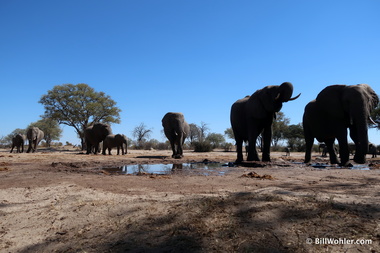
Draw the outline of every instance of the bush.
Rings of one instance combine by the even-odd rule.
[[[212,145],[210,142],[204,141],[202,142],[194,142],[194,152],[211,152],[213,150]]]
[[[230,152],[232,149],[233,148],[233,144],[231,143],[225,143],[222,145],[225,152]]]

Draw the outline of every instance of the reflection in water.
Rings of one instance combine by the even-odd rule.
[[[204,175],[210,175],[212,174],[223,175],[231,168],[227,167],[223,167],[223,164],[219,163],[186,163],[182,164],[147,164],[125,165],[120,167],[112,168],[103,168],[103,170],[109,172],[107,173],[116,174],[141,175],[142,174],[163,174],[168,175],[166,174],[187,173],[192,173]]]
[[[371,169],[367,166],[369,165],[360,165],[356,164],[351,166],[352,167],[341,167],[337,165],[332,165],[324,163],[315,163],[310,165],[311,166],[315,168],[324,169],[331,169],[329,168],[336,169],[343,169],[360,170],[369,170]]]

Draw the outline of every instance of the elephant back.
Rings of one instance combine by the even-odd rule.
[[[342,97],[347,86],[348,85],[330,85],[332,86],[328,86],[321,91],[317,96],[316,101],[318,108],[326,113],[326,115],[334,115],[330,117],[339,118],[343,118],[346,116],[343,114],[344,110],[342,102]]]
[[[86,128],[85,133],[85,137],[90,140],[92,140],[96,142],[100,142],[104,140],[108,135],[112,134],[112,130],[110,126],[108,124],[102,123],[95,123],[94,125]]]
[[[44,132],[37,127],[32,127],[27,130],[27,139],[30,140],[42,139],[44,136]]]

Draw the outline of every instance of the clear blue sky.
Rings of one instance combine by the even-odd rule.
[[[305,105],[325,87],[334,84],[350,84],[367,83],[380,95],[380,0],[325,0],[311,1],[299,0],[233,1],[213,0],[169,1],[165,0],[59,1],[0,0],[0,50],[1,119],[0,136],[5,136],[17,128],[25,128],[29,123],[39,120],[44,111],[43,106],[38,103],[40,97],[56,85],[84,83],[111,96],[121,110],[121,124],[112,125],[114,133],[123,133],[130,136],[133,128],[143,122],[154,131],[151,137],[163,141],[161,133],[161,119],[167,111],[183,112],[188,122],[198,124],[205,121],[212,132],[222,133],[230,126],[229,119],[230,107],[237,100],[267,85],[278,85],[285,81],[293,82],[295,95],[302,92],[300,99],[284,104],[282,110],[294,125],[301,122]],[[79,142],[73,128],[63,125],[64,132],[61,141]],[[370,129],[370,141],[380,145],[380,132]]]

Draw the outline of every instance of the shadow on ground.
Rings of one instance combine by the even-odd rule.
[[[162,209],[155,208],[156,200],[141,200],[141,208],[130,209],[128,206],[120,207],[114,212],[110,212],[105,224],[94,226],[99,229],[90,229],[82,231],[67,231],[67,233],[53,234],[42,243],[25,248],[22,252],[182,252],[345,252],[357,251],[368,252],[378,252],[380,236],[378,220],[379,222],[380,206],[356,203],[345,203],[337,201],[332,197],[328,199],[320,199],[317,194],[305,194],[296,186],[283,185],[271,191],[238,192],[224,196],[207,196],[191,199],[170,201],[162,200],[168,204]],[[307,238],[322,238],[371,239],[373,244],[349,244],[328,245],[306,244]],[[330,185],[334,187],[341,187],[353,191],[357,186],[348,184]],[[315,186],[315,192],[321,192],[325,189]],[[144,215],[138,217],[135,213],[144,210]]]

